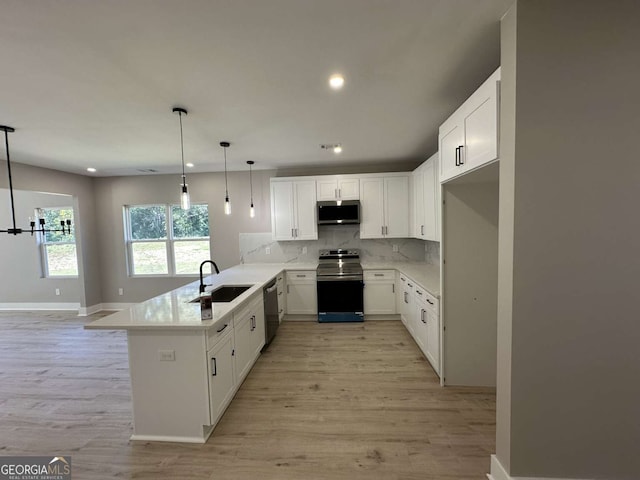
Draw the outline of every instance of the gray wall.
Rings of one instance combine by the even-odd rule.
[[[27,191],[59,193],[73,196],[75,221],[74,230],[76,235],[78,251],[79,285],[79,301],[82,307],[98,304],[101,300],[101,292],[99,260],[100,244],[96,231],[96,219],[93,186],[93,178],[47,169],[30,166],[12,162],[12,173],[15,189]],[[0,187],[8,189],[8,183],[6,175],[0,175]],[[19,130],[10,136],[10,142],[19,139]],[[6,171],[6,161],[0,161],[0,170]],[[6,202],[1,202],[5,209],[9,208],[8,198]],[[40,277],[33,277],[33,289]],[[6,301],[20,301],[10,298]]]
[[[106,177],[96,179],[96,196],[97,212],[100,219],[98,226],[99,235],[103,239],[101,255],[102,303],[139,302],[195,280],[198,276],[184,277],[172,277],[135,278],[127,276],[123,221],[123,205],[166,203],[178,203],[180,188],[180,175],[154,175],[130,177]],[[211,256],[221,270],[240,263],[239,233],[270,231],[269,180],[274,171],[253,171],[253,192],[256,217],[251,219],[249,215],[250,195],[249,176],[248,172],[230,172],[228,176],[229,192],[232,209],[230,217],[223,214],[224,188],[224,173],[202,173],[186,175],[193,204],[200,202],[209,204],[209,215],[211,239]],[[123,288],[125,295],[118,295],[118,288]]]
[[[463,184],[453,182],[443,185],[443,249],[445,263],[443,267],[443,295],[444,343],[444,376],[446,385],[479,386],[496,386],[497,312],[497,297],[498,213],[498,181],[475,183],[475,179],[486,176],[486,171],[495,172],[492,176],[497,181],[497,166],[494,164],[476,172],[465,175]]]
[[[36,237],[28,234],[15,235],[0,234],[0,270],[3,274],[0,284],[0,303],[29,303],[36,302],[49,303],[53,302],[80,303],[80,292],[81,286],[78,278],[43,278],[40,251]],[[41,207],[74,207],[74,200],[71,196],[22,191],[14,191],[16,222],[18,228],[29,228],[29,217],[34,217],[35,209]],[[0,203],[3,207],[0,211],[0,228],[6,229],[12,226],[10,207],[10,195],[8,189],[0,189]],[[55,295],[55,288],[60,289],[60,296]]]
[[[508,228],[513,239],[512,315],[508,319],[508,307],[501,311],[501,321],[512,323],[510,452],[498,450],[498,459],[505,460],[512,476],[537,477],[632,479],[640,473],[638,406],[640,402],[640,363],[636,354],[640,337],[640,310],[637,292],[640,264],[638,260],[640,171],[637,153],[640,95],[640,66],[638,59],[640,4],[636,1],[518,0],[516,65],[510,62],[511,73],[502,76],[507,91],[515,88],[515,132],[502,131],[515,136],[515,149],[508,168],[513,170],[514,192],[503,191],[500,201],[513,201],[515,220]],[[499,370],[499,381],[508,384],[507,372]],[[498,389],[499,408],[503,403],[504,390]],[[499,410],[498,423],[505,420]],[[505,434],[501,424],[497,434]],[[505,445],[499,437],[498,448]],[[511,255],[507,248],[501,255]]]

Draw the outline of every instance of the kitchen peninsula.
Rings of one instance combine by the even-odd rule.
[[[133,440],[202,443],[206,441],[260,354],[265,341],[263,301],[263,287],[286,271],[315,270],[316,264],[298,263],[281,264],[241,264],[205,278],[208,292],[224,285],[242,285],[251,287],[229,303],[213,303],[213,319],[201,321],[199,303],[189,303],[199,297],[199,281],[194,282],[88,324],[86,329],[127,330],[134,424]],[[433,295],[438,295],[437,267],[424,265],[404,264],[401,270],[406,270],[432,290]],[[364,266],[391,269],[398,267],[390,263]]]

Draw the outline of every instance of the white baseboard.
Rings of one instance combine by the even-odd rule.
[[[80,309],[80,304],[71,302],[30,302],[28,303],[13,302],[9,303],[0,303],[0,311],[67,311],[76,311]]]
[[[78,316],[86,316],[102,311],[116,311],[123,310],[129,308],[136,304],[132,303],[102,303],[94,305],[84,308],[85,307],[78,308]]]
[[[491,455],[491,473],[486,475],[489,480],[581,480],[579,479],[556,478],[540,477],[513,477],[508,474],[496,456],[497,455]],[[587,479],[581,479],[584,480],[589,480]]]

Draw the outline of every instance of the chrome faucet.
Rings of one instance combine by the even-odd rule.
[[[204,284],[203,275],[203,266],[208,263],[212,264],[215,270],[216,274],[220,273],[218,268],[215,262],[211,260],[206,260],[201,263],[199,268],[200,278],[200,284],[199,291],[200,293],[204,293],[206,285]]]

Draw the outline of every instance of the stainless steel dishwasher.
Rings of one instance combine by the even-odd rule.
[[[279,325],[278,305],[277,298],[277,288],[276,279],[274,278],[263,290],[264,311],[265,317],[265,347],[270,343],[275,335]]]

